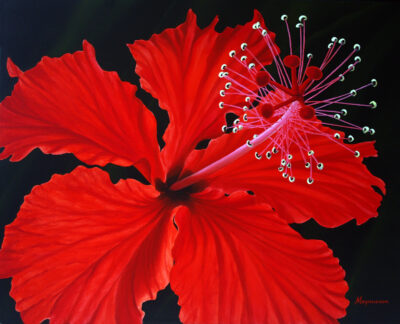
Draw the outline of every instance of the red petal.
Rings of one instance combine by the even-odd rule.
[[[141,304],[148,299],[155,299],[157,291],[165,287],[169,281],[169,273],[173,263],[171,249],[177,232],[171,221],[171,207],[156,197],[160,195],[150,186],[143,185],[134,180],[121,181],[114,186],[106,173],[98,169],[86,169],[80,166],[70,174],[64,176],[56,175],[47,183],[37,187],[26,197],[16,220],[6,228],[5,237],[0,255],[0,277],[13,276],[11,295],[16,301],[16,309],[21,312],[24,323],[39,323],[46,318],[50,318],[52,323],[97,323],[122,324],[140,323],[143,316]]]
[[[55,154],[72,153],[85,163],[105,166],[108,162],[124,166],[134,165],[150,180],[150,170],[160,178],[161,168],[159,158],[159,149],[156,137],[156,123],[153,115],[135,96],[136,86],[121,81],[116,73],[103,71],[96,62],[94,48],[88,43],[84,41],[83,50],[57,58],[44,57],[38,65],[23,73],[9,59],[8,69],[11,76],[20,78],[11,96],[6,98],[0,105],[0,146],[6,147],[0,155],[1,160],[11,155],[11,161],[19,161],[37,147],[46,153]]]
[[[19,77],[23,75],[23,73],[13,62],[9,57],[7,60],[7,69],[10,77]]]
[[[206,29],[201,29],[197,26],[195,13],[189,10],[186,22],[174,29],[168,29],[158,35],[154,35],[147,41],[139,40],[132,45],[128,45],[136,61],[136,72],[141,77],[140,81],[143,88],[159,100],[160,106],[168,111],[171,122],[164,136],[166,144],[162,154],[168,167],[182,164],[185,158],[194,147],[202,140],[216,137],[221,134],[221,126],[225,123],[224,116],[227,111],[219,109],[218,105],[222,98],[219,93],[224,87],[227,80],[218,76],[222,64],[227,64],[238,71],[246,72],[235,60],[228,55],[231,50],[236,50],[239,57],[241,51],[240,46],[242,42],[246,42],[256,56],[265,64],[271,63],[272,59],[271,53],[265,50],[265,44],[259,32],[252,29],[252,24],[257,21],[263,22],[262,16],[256,10],[253,20],[245,25],[232,28],[227,28],[220,34],[213,29],[218,21],[217,17]],[[225,96],[222,101],[236,103],[238,96]],[[270,32],[271,38],[275,36]]]
[[[316,240],[305,240],[274,213],[268,205],[258,205],[254,198],[244,193],[236,193],[228,197],[216,192],[200,193],[187,210],[181,210],[175,218],[179,230],[173,250],[174,264],[171,274],[171,287],[178,294],[181,307],[180,319],[185,323],[250,323],[337,323],[336,319],[344,316],[348,302],[344,296],[348,288],[344,279],[345,273],[324,242]]]
[[[311,185],[306,184],[306,180],[309,176],[309,170],[304,168],[304,163],[301,156],[296,150],[293,154],[292,169],[296,179],[294,183],[289,183],[277,169],[280,163],[280,157],[278,153],[270,160],[266,159],[258,160],[253,156],[256,149],[247,155],[217,172],[207,180],[211,185],[223,188],[229,192],[235,190],[253,190],[258,197],[262,198],[274,207],[280,216],[284,218],[289,222],[303,222],[313,217],[320,224],[327,227],[336,227],[353,219],[357,219],[357,224],[362,224],[372,217],[376,217],[378,208],[382,198],[372,187],[376,186],[385,193],[384,182],[371,174],[362,162],[362,157],[377,156],[372,142],[348,145],[351,149],[360,151],[361,157],[357,158],[350,152],[323,136],[309,136],[310,147],[314,150],[319,160],[324,163],[324,169],[312,171],[315,182]],[[244,131],[237,134],[228,134],[211,142],[206,150],[193,152],[188,161],[187,168],[195,171],[231,152],[240,145],[246,142],[253,135]]]

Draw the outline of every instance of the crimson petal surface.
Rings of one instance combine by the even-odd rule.
[[[83,50],[57,58],[44,57],[33,69],[22,72],[9,60],[7,64],[10,76],[19,78],[11,95],[0,104],[0,146],[5,148],[0,154],[1,159],[11,156],[10,161],[20,161],[35,148],[39,148],[45,153],[56,154],[71,153],[87,164],[104,166],[109,163],[125,166],[135,165],[150,182],[152,178],[162,176],[156,132],[156,121],[151,112],[135,97],[136,87],[130,83],[121,81],[116,72],[104,72],[96,61],[94,49],[88,42],[84,41]]]
[[[252,190],[256,196],[272,205],[280,216],[290,222],[296,222],[300,223],[312,218],[322,225],[328,227],[336,227],[354,219],[360,224],[377,215],[377,210],[383,197],[373,187],[379,188],[385,194],[385,185],[382,180],[372,175],[362,162],[364,158],[377,155],[373,142],[367,142],[356,144],[345,144],[349,149],[360,151],[360,157],[356,158],[353,153],[334,143],[327,136],[308,135],[310,145],[319,161],[323,162],[324,168],[320,171],[314,166],[313,175],[314,183],[309,186],[306,182],[310,169],[306,169],[301,155],[295,147],[292,151],[293,158],[291,161],[295,182],[291,183],[282,177],[282,173],[277,170],[281,162],[279,153],[268,159],[257,160],[254,155],[258,148],[220,170],[209,176],[207,180],[211,185],[222,188],[228,192],[236,190]],[[186,168],[195,171],[226,155],[244,143],[254,135],[252,131],[244,131],[236,134],[228,134],[212,141],[206,150],[196,151],[192,153],[187,162]],[[328,135],[333,133],[332,129],[322,128]]]
[[[323,241],[304,239],[283,220],[276,215],[268,205],[257,203],[256,199],[243,192],[237,192],[228,197],[219,191],[210,191],[197,195],[187,209],[180,209],[175,219],[179,232],[173,250],[174,264],[171,274],[171,287],[179,297],[181,307],[180,318],[183,323],[255,324],[288,323],[337,323],[336,319],[344,316],[348,301],[344,296],[348,288],[344,278],[345,274],[337,259],[332,256],[332,252]]]
[[[258,30],[253,30],[252,26],[257,20],[264,26],[263,19],[260,13],[255,11],[253,20],[245,25],[232,28],[227,28],[221,33],[216,32],[214,28],[218,21],[217,17],[207,28],[201,29],[197,26],[195,14],[190,10],[187,16],[186,22],[175,28],[168,29],[157,35],[153,35],[148,41],[140,40],[129,46],[132,54],[136,61],[136,72],[140,77],[140,81],[143,88],[159,100],[160,107],[169,111],[170,123],[164,135],[166,145],[162,152],[162,156],[168,168],[182,164],[185,158],[189,153],[201,140],[213,138],[220,135],[220,130],[225,121],[224,116],[229,108],[222,110],[218,108],[219,102],[223,101],[227,103],[239,104],[240,97],[236,95],[221,97],[219,92],[224,89],[227,80],[218,77],[222,63],[246,75],[246,69],[228,55],[231,50],[236,50],[240,58],[240,44],[246,41],[256,57],[264,64],[271,64],[273,57],[272,53],[265,49],[265,44]],[[245,86],[255,88],[257,84],[249,84],[244,81]],[[274,33],[269,33],[271,38],[275,37]],[[247,63],[252,62],[250,57]]]
[[[68,323],[72,324],[91,323],[125,324],[141,323],[143,316],[141,306],[144,301],[156,298],[157,291],[165,287],[169,281],[169,273],[173,263],[171,252],[176,233],[171,217],[172,206],[158,198],[159,194],[150,186],[146,186],[134,180],[127,180],[112,184],[107,173],[96,168],[92,169],[79,167],[66,176],[56,175],[48,183],[35,187],[25,200],[15,221],[6,227],[5,236],[0,255],[0,278],[13,276],[11,295],[16,301],[16,308],[20,313],[25,324],[36,324],[47,318],[54,324]]]

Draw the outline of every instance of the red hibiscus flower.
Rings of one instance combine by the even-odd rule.
[[[278,107],[286,98],[284,94],[262,96],[273,105],[276,120],[267,125],[259,124],[235,134],[219,136],[226,110],[220,109],[221,89],[232,90],[226,83],[227,74],[219,68],[225,65],[240,76],[248,72],[248,65],[229,52],[244,41],[257,64],[263,67],[275,60],[279,50],[274,43],[274,34],[266,30],[258,12],[251,23],[218,33],[214,29],[217,19],[205,29],[197,28],[195,15],[190,11],[186,22],[174,29],[169,29],[147,41],[138,41],[129,47],[136,61],[142,87],[153,95],[170,115],[170,124],[164,136],[166,144],[161,153],[156,138],[156,123],[152,114],[135,96],[136,87],[119,79],[116,73],[103,71],[96,62],[93,46],[84,41],[82,51],[56,58],[45,58],[31,70],[23,72],[9,60],[8,67],[9,75],[18,79],[12,94],[1,103],[0,116],[0,157],[19,162],[36,147],[49,154],[72,153],[86,164],[102,166],[112,163],[122,166],[135,166],[151,184],[146,186],[132,179],[111,183],[108,174],[99,168],[78,167],[68,175],[55,175],[48,183],[35,187],[25,200],[14,223],[7,226],[0,256],[0,278],[13,277],[11,294],[25,323],[39,323],[48,317],[52,323],[140,323],[143,317],[141,305],[169,283],[179,297],[180,317],[184,323],[333,323],[344,314],[347,307],[345,273],[324,242],[304,239],[288,226],[288,221],[302,222],[311,217],[326,226],[337,226],[353,218],[362,223],[375,215],[381,198],[370,185],[383,187],[352,154],[326,137],[309,134],[307,143],[325,160],[326,168],[312,187],[300,181],[289,183],[276,176],[272,161],[254,159],[254,152],[241,156],[218,171],[201,175],[204,167],[224,158],[247,142],[253,130],[267,130],[282,123],[279,108],[291,109],[292,103]],[[248,77],[239,83],[251,93],[258,93],[261,83],[271,84],[265,75],[256,81]],[[243,92],[233,92],[225,96],[223,107],[243,106]],[[355,146],[361,158],[375,154],[372,142]],[[287,144],[278,147],[286,154],[292,154],[293,170],[303,161]],[[216,137],[205,151],[193,150],[200,141]],[[282,131],[277,129],[271,140],[276,142]],[[254,114],[258,109],[253,96],[251,110]],[[302,172],[298,178],[310,178]],[[246,194],[252,189],[257,195]],[[346,178],[336,177],[345,172]]]

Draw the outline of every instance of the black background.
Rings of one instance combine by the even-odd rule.
[[[88,39],[95,47],[99,63],[106,70],[116,70],[122,79],[139,85],[138,78],[134,73],[134,62],[125,44],[131,43],[136,39],[147,39],[154,33],[158,33],[168,27],[174,27],[183,22],[188,8],[193,8],[197,14],[200,27],[208,25],[217,13],[220,17],[219,30],[226,26],[231,26],[251,20],[254,7],[261,11],[269,28],[278,34],[277,41],[284,53],[287,46],[287,37],[280,19],[281,14],[286,13],[293,25],[300,14],[306,14],[309,18],[307,25],[307,46],[319,59],[324,53],[331,36],[345,37],[349,44],[360,43],[362,62],[342,87],[346,91],[364,84],[374,77],[379,80],[379,87],[368,90],[357,97],[357,101],[366,103],[375,98],[379,105],[377,110],[353,109],[349,117],[361,125],[369,125],[375,128],[379,158],[365,161],[372,172],[386,181],[388,193],[379,210],[379,216],[360,226],[352,222],[335,229],[322,228],[312,221],[294,226],[305,238],[317,238],[326,241],[345,270],[350,289],[347,296],[350,301],[347,315],[340,323],[400,323],[399,244],[400,223],[398,209],[398,164],[396,158],[399,142],[398,131],[399,63],[399,52],[394,49],[399,43],[400,2],[379,1],[243,1],[236,4],[231,1],[214,1],[208,0],[188,1],[114,0],[85,0],[81,1],[61,0],[0,0],[0,100],[10,94],[15,81],[8,77],[5,67],[7,57],[11,57],[18,66],[24,70],[32,67],[44,56],[58,56],[81,49],[82,39]],[[14,219],[25,195],[29,193],[34,185],[47,182],[54,173],[68,173],[81,163],[73,156],[69,154],[58,156],[45,155],[36,150],[21,162],[15,163],[0,160],[0,208],[1,236],[5,225]],[[143,305],[146,314],[144,323],[179,323],[177,298],[168,288],[159,293],[157,300],[148,302]],[[8,295],[11,280],[0,280],[0,324],[21,324],[20,316],[14,309],[15,303]],[[140,89],[138,95],[156,115],[159,121],[159,139],[168,123],[167,114],[159,109],[157,101]],[[110,165],[105,168],[116,182],[119,178],[135,177],[141,179],[134,168],[123,168]],[[355,299],[360,295],[366,300],[388,300],[389,304],[364,306],[355,304]],[[360,135],[359,140],[368,139]]]

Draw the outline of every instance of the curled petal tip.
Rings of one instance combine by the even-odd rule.
[[[187,13],[186,21],[192,20],[196,21],[197,19],[197,15],[194,13],[193,9],[190,8]]]
[[[94,48],[92,44],[90,43],[85,39],[82,42],[82,47],[84,51],[87,51],[91,53],[94,53]]]
[[[23,71],[16,65],[14,63],[10,58],[7,58],[7,69],[9,76],[14,78],[15,77],[20,77],[23,73]]]

